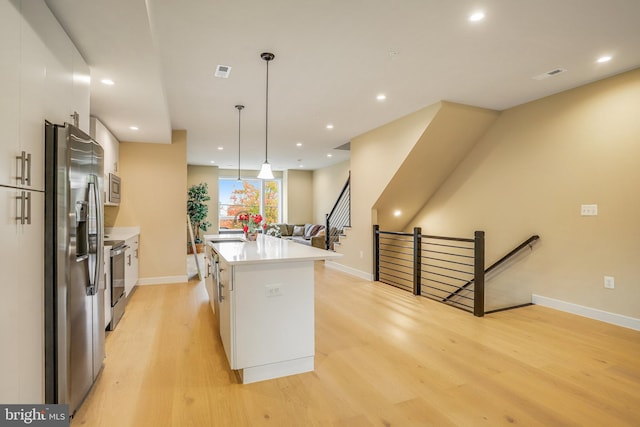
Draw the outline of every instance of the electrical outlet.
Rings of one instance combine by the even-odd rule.
[[[608,289],[614,289],[615,287],[615,281],[614,277],[610,276],[604,276],[604,287]]]
[[[597,216],[598,214],[598,205],[596,204],[583,204],[585,205],[581,205],[581,216]]]
[[[281,285],[279,284],[272,284],[274,285],[269,285],[265,286],[265,292],[267,297],[275,297],[282,296],[282,292]]]

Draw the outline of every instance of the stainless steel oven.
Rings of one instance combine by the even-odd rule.
[[[125,250],[130,247],[123,241],[106,241],[105,244],[113,246],[110,252],[111,260],[110,267],[111,275],[111,301],[112,319],[108,330],[114,330],[125,312],[126,301],[125,290],[125,279],[124,275],[125,269]]]
[[[106,202],[110,205],[119,205],[121,200],[121,178],[116,175],[112,173],[109,173],[109,180],[108,185],[107,198]]]

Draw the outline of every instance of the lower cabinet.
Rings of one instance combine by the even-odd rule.
[[[139,275],[139,235],[130,238],[125,241],[127,246],[129,246],[125,253],[125,293],[128,298],[137,283]]]
[[[220,257],[219,268],[220,284],[219,323],[221,340],[231,369],[239,370],[243,384],[314,370],[314,280],[313,261],[231,265]]]
[[[0,356],[0,402],[4,404],[44,403],[44,288],[43,284],[44,270],[44,193],[0,187],[0,237],[2,241],[0,248],[0,271],[2,275],[0,282]],[[31,223],[20,224],[15,218],[21,216],[22,209],[19,197],[24,193],[29,193],[30,201]]]

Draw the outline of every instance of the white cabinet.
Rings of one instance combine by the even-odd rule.
[[[125,293],[128,298],[137,283],[139,274],[139,235],[135,236],[125,240],[126,244],[130,247],[125,251]]]
[[[87,65],[43,1],[23,0],[0,0],[0,118],[0,125],[3,135],[0,145],[0,271],[2,275],[0,286],[0,403],[44,403],[44,217],[44,119],[57,123],[68,121],[75,110],[88,126],[89,102],[89,85],[74,87],[73,73],[76,69],[88,72]],[[31,222],[15,220],[30,210]]]
[[[29,191],[32,215],[31,224],[17,224],[15,218],[20,215],[16,199],[24,190],[0,187],[0,268],[2,275],[0,290],[0,341],[2,345],[0,352],[0,403],[43,403],[44,399],[44,288],[43,284],[44,270],[43,248],[44,244],[44,193]]]
[[[0,184],[44,190],[44,169],[43,129],[45,119],[55,123],[72,122],[71,115],[77,111],[80,118],[80,128],[88,133],[89,96],[88,67],[73,44],[43,1],[15,0],[6,0],[0,3],[0,90],[0,127],[3,132],[3,142],[0,148]],[[79,76],[78,84],[74,83],[74,72]],[[17,159],[24,152],[25,160]]]
[[[119,141],[99,119],[92,116],[90,119],[90,136],[98,142],[104,148],[104,168],[105,182],[109,182],[107,178],[109,173],[118,174],[119,148]]]
[[[18,1],[1,1],[0,6],[0,53],[0,84],[2,95],[0,99],[0,128],[3,134],[0,146],[0,184],[9,185],[16,185],[16,177],[19,176],[15,157],[20,154],[19,132],[20,112],[19,114],[20,96],[20,45],[17,41],[20,35],[20,14]]]
[[[231,369],[238,370],[244,384],[314,370],[314,281],[313,261],[231,265],[220,256],[220,289],[222,300],[219,304],[220,315],[219,324],[221,338]]]

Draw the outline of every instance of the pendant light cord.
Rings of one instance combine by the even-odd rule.
[[[244,107],[244,105],[236,105],[235,108],[238,109],[238,178],[236,179],[241,180],[241,168],[240,164],[241,158],[241,111]]]
[[[266,62],[267,63],[266,70],[266,94],[265,123],[265,162],[269,161],[268,160],[268,118],[269,96],[269,65],[270,59],[267,59]]]

